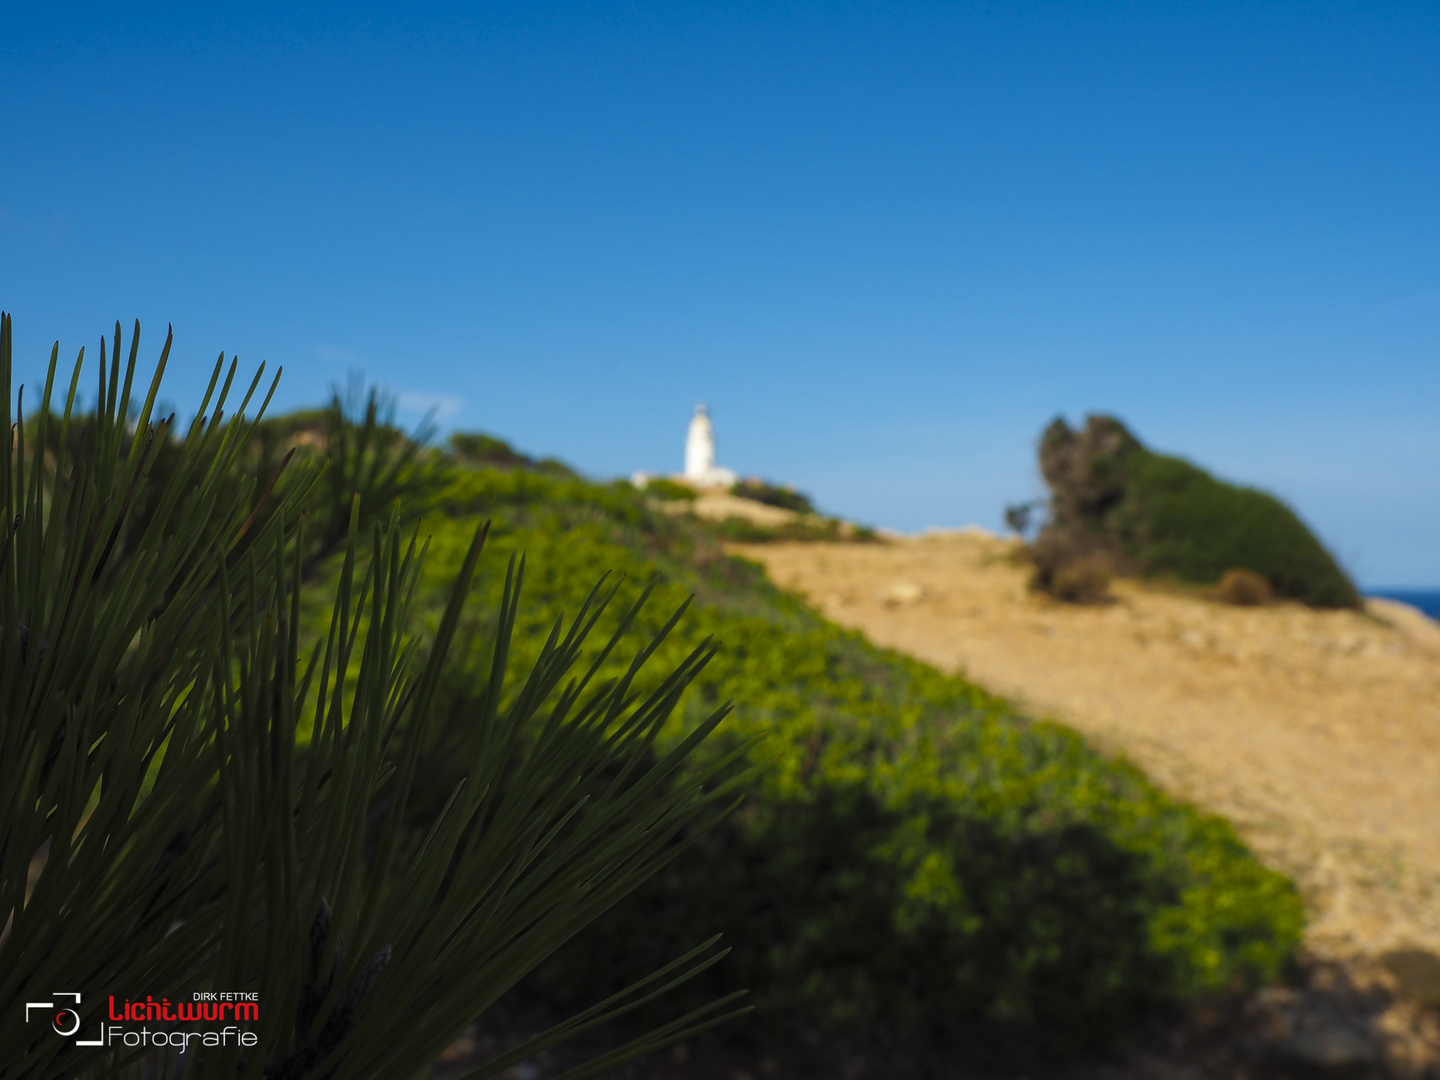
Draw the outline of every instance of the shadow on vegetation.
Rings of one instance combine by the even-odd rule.
[[[757,1012],[691,1047],[700,1059],[774,1061],[780,1075],[923,1077],[953,1074],[953,1067],[1046,1068],[1103,1055],[1119,1032],[1174,1011],[1171,963],[1152,949],[1148,920],[1157,902],[1155,876],[1142,860],[1085,824],[1044,832],[1006,832],[993,821],[956,818],[937,806],[926,824],[960,854],[954,877],[912,863],[900,840],[917,819],[885,810],[864,790],[822,790],[813,801],[776,807],[750,806],[727,826],[703,838],[644,888],[555,955],[509,1003],[519,1012],[568,1012],[620,987],[689,947],[702,927],[726,926],[731,958],[681,992],[696,1004],[741,985],[751,987]]]
[[[1378,965],[1351,967],[1310,957],[1299,957],[1282,983],[1234,993],[1209,995],[1180,1009],[1150,1010],[1147,1021],[1107,1048],[1081,1046],[1035,1025],[969,1016],[922,1028],[886,1024],[862,1039],[792,1017],[788,1024],[767,1026],[761,1021],[664,1050],[609,1075],[616,1080],[764,1080],[772,1077],[921,1080],[1010,1080],[1018,1076],[1058,1077],[1067,1080],[1430,1080],[1440,1077],[1440,1012],[1429,996],[1440,973],[1440,958],[1412,949],[1382,956]],[[472,1028],[435,1067],[435,1080],[459,1078],[472,1054],[509,1044],[515,1034],[492,1025]],[[549,1006],[533,986],[508,1001],[505,1019],[519,1031],[549,1019]],[[573,1050],[527,1063],[506,1080],[542,1080],[581,1058]]]

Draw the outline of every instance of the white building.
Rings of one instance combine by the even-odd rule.
[[[691,483],[698,486],[730,487],[737,481],[736,474],[730,470],[717,466],[714,429],[705,406],[701,404],[696,407],[686,438],[684,478]]]

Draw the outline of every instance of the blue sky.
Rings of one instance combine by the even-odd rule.
[[[688,6],[682,4],[190,9],[45,7],[9,12],[0,69],[0,306],[14,313],[20,377],[34,380],[57,337],[64,357],[138,316],[151,358],[173,322],[177,344],[167,393],[184,412],[220,350],[285,370],[280,406],[316,403],[353,369],[399,393],[411,420],[436,402],[446,428],[483,429],[602,477],[679,468],[689,411],[702,399],[715,415],[722,465],[798,485],[829,510],[896,529],[999,523],[1003,504],[1040,494],[1033,443],[1051,417],[1114,412],[1150,444],[1285,497],[1366,585],[1440,585],[1440,15],[1434,5],[1096,4]]]

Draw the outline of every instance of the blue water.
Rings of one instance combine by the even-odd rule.
[[[1440,590],[1432,589],[1376,589],[1367,591],[1367,595],[1376,597],[1396,600],[1414,606],[1432,618],[1440,620]]]

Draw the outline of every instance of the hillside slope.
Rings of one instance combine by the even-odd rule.
[[[1296,604],[1233,609],[1188,595],[1120,581],[1112,606],[1080,607],[1051,603],[1026,591],[1027,569],[1010,558],[1015,543],[974,530],[873,545],[753,545],[738,550],[764,565],[777,583],[807,595],[818,611],[882,644],[970,677],[1041,715],[1055,716],[1106,748],[1127,754],[1170,791],[1234,820],[1250,845],[1299,883],[1312,911],[1307,941],[1313,949],[1337,957],[1417,945],[1440,953],[1440,749],[1440,627],[1402,605],[1372,600],[1368,612],[1316,611]]]
[[[696,601],[653,655],[661,671],[713,636],[721,650],[682,701],[669,741],[726,699],[737,704],[707,754],[762,736],[748,759],[769,766],[746,784],[740,810],[548,964],[523,997],[543,1009],[570,1011],[645,973],[718,929],[735,945],[732,956],[684,994],[693,1002],[749,985],[757,1015],[733,1034],[789,1061],[792,1074],[832,1075],[846,1045],[877,1063],[869,1075],[930,1075],[928,1061],[955,1062],[983,1047],[1022,1062],[1106,1052],[1143,1022],[1184,1011],[1200,996],[1277,979],[1299,939],[1303,913],[1290,882],[1259,864],[1224,821],[1169,798],[1132,765],[1109,760],[1061,725],[1031,721],[976,685],[881,648],[841,628],[774,588],[756,565],[723,553],[719,527],[666,511],[633,488],[520,469],[473,468],[451,460],[439,489],[427,482],[429,553],[416,611],[422,626],[438,617],[437,603],[478,520],[492,519],[491,538],[454,656],[485,655],[509,552],[526,553],[526,583],[510,663],[523,670],[556,619],[575,612],[603,573],[624,575],[614,609],[600,624],[601,634],[657,574],[652,604],[635,620],[631,642],[646,642],[689,595]],[[446,690],[449,723],[422,742],[422,806],[436,812],[460,762],[475,753],[466,719],[488,681],[485,669],[466,665]],[[629,653],[602,660],[599,678],[624,675]]]

